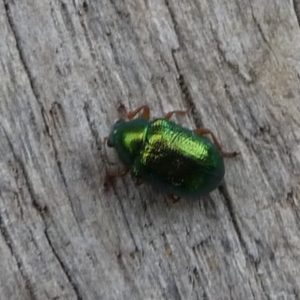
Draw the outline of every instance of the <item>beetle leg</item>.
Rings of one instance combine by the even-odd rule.
[[[129,167],[125,167],[123,170],[117,169],[119,170],[110,171],[106,170],[106,176],[112,178],[118,177],[122,177],[126,175],[130,170],[130,168]]]
[[[139,186],[143,184],[144,182],[143,183],[142,179],[138,178],[134,178],[134,182],[135,186]]]
[[[130,168],[129,167],[125,167],[123,170],[117,169],[119,170],[109,170],[111,171],[106,170],[106,172],[104,182],[104,187],[107,188],[108,188],[109,185],[111,185],[114,178],[118,177],[122,177],[126,175],[130,170]]]
[[[199,129],[195,129],[194,132],[200,135],[210,135],[212,139],[214,144],[216,147],[221,153],[223,157],[228,157],[226,158],[234,157],[238,155],[238,152],[227,152],[223,151],[221,144],[220,144],[215,136],[209,129],[203,128],[197,128]]]
[[[176,111],[172,111],[168,113],[164,116],[164,119],[168,120],[175,114],[177,114],[181,116],[187,115],[185,114],[188,112],[180,110],[174,110]]]
[[[133,111],[132,112],[128,112],[127,114],[127,118],[130,120],[134,118],[141,110],[142,112],[141,117],[147,120],[151,119],[150,118],[150,109],[148,105],[144,105],[144,106],[139,107]]]
[[[180,199],[180,197],[176,197],[172,194],[168,194],[168,197],[171,201],[172,199],[172,204],[173,204],[177,203]]]
[[[108,136],[107,136],[103,138],[103,143],[105,147],[107,145],[109,148],[110,146],[108,140]]]
[[[104,137],[103,139],[104,149],[106,145],[111,148],[112,146],[109,142],[108,137]]]

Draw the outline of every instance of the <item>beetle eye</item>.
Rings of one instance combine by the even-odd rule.
[[[107,140],[107,146],[109,147],[113,147],[113,145],[109,142],[111,141]]]

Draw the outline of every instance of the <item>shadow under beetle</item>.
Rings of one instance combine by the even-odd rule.
[[[147,105],[142,106],[131,112],[127,112],[124,106],[120,105],[119,110],[121,117],[114,125],[109,135],[105,140],[108,146],[115,148],[121,161],[122,161],[126,168],[121,172],[108,172],[107,170],[105,185],[114,177],[122,176],[126,174],[131,170],[132,175],[139,182],[145,182],[155,186],[169,194],[174,198],[174,195],[179,197],[188,196],[196,196],[206,194],[217,188],[224,177],[225,171],[223,157],[234,157],[239,153],[235,152],[224,152],[220,144],[213,133],[209,130],[204,128],[189,130],[169,120],[174,114],[185,115],[186,111],[172,111],[166,114],[164,118],[160,118],[150,121],[150,110]],[[211,135],[212,142],[203,135]],[[141,112],[140,116],[133,118],[140,113]]]

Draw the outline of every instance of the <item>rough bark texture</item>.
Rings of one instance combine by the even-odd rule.
[[[300,78],[300,1],[266,0],[125,0],[48,0],[1,0],[0,5],[0,255],[0,299],[211,299],[300,299]],[[189,109],[188,117],[176,119],[189,128],[204,126],[214,131],[226,150],[240,151],[238,158],[226,160],[227,171],[223,185],[208,196],[193,200],[183,199],[172,206],[165,195],[157,193],[146,184],[136,188],[130,176],[118,179],[107,192],[103,187],[105,168],[116,167],[118,161],[112,149],[105,149],[102,142],[117,117],[117,107],[121,103],[132,109],[144,104],[150,105],[154,117],[174,109]]]

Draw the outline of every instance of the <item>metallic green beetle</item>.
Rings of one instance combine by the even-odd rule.
[[[223,151],[221,146],[212,132],[207,129],[197,129],[193,131],[174,123],[168,120],[175,114],[185,115],[186,111],[173,111],[169,113],[163,118],[155,119],[150,122],[150,110],[148,106],[142,106],[131,112],[127,113],[125,108],[122,104],[118,109],[122,114],[122,118],[115,123],[109,136],[106,140],[109,147],[114,147],[126,168],[122,173],[107,173],[106,181],[113,177],[125,175],[130,169],[133,176],[142,182],[146,182],[158,187],[172,196],[196,196],[206,194],[218,187],[224,176],[225,172],[223,157],[233,157],[237,155],[237,152],[228,153]],[[212,137],[213,143],[207,138],[203,136],[208,134]],[[142,111],[140,116],[134,119],[135,116]]]

